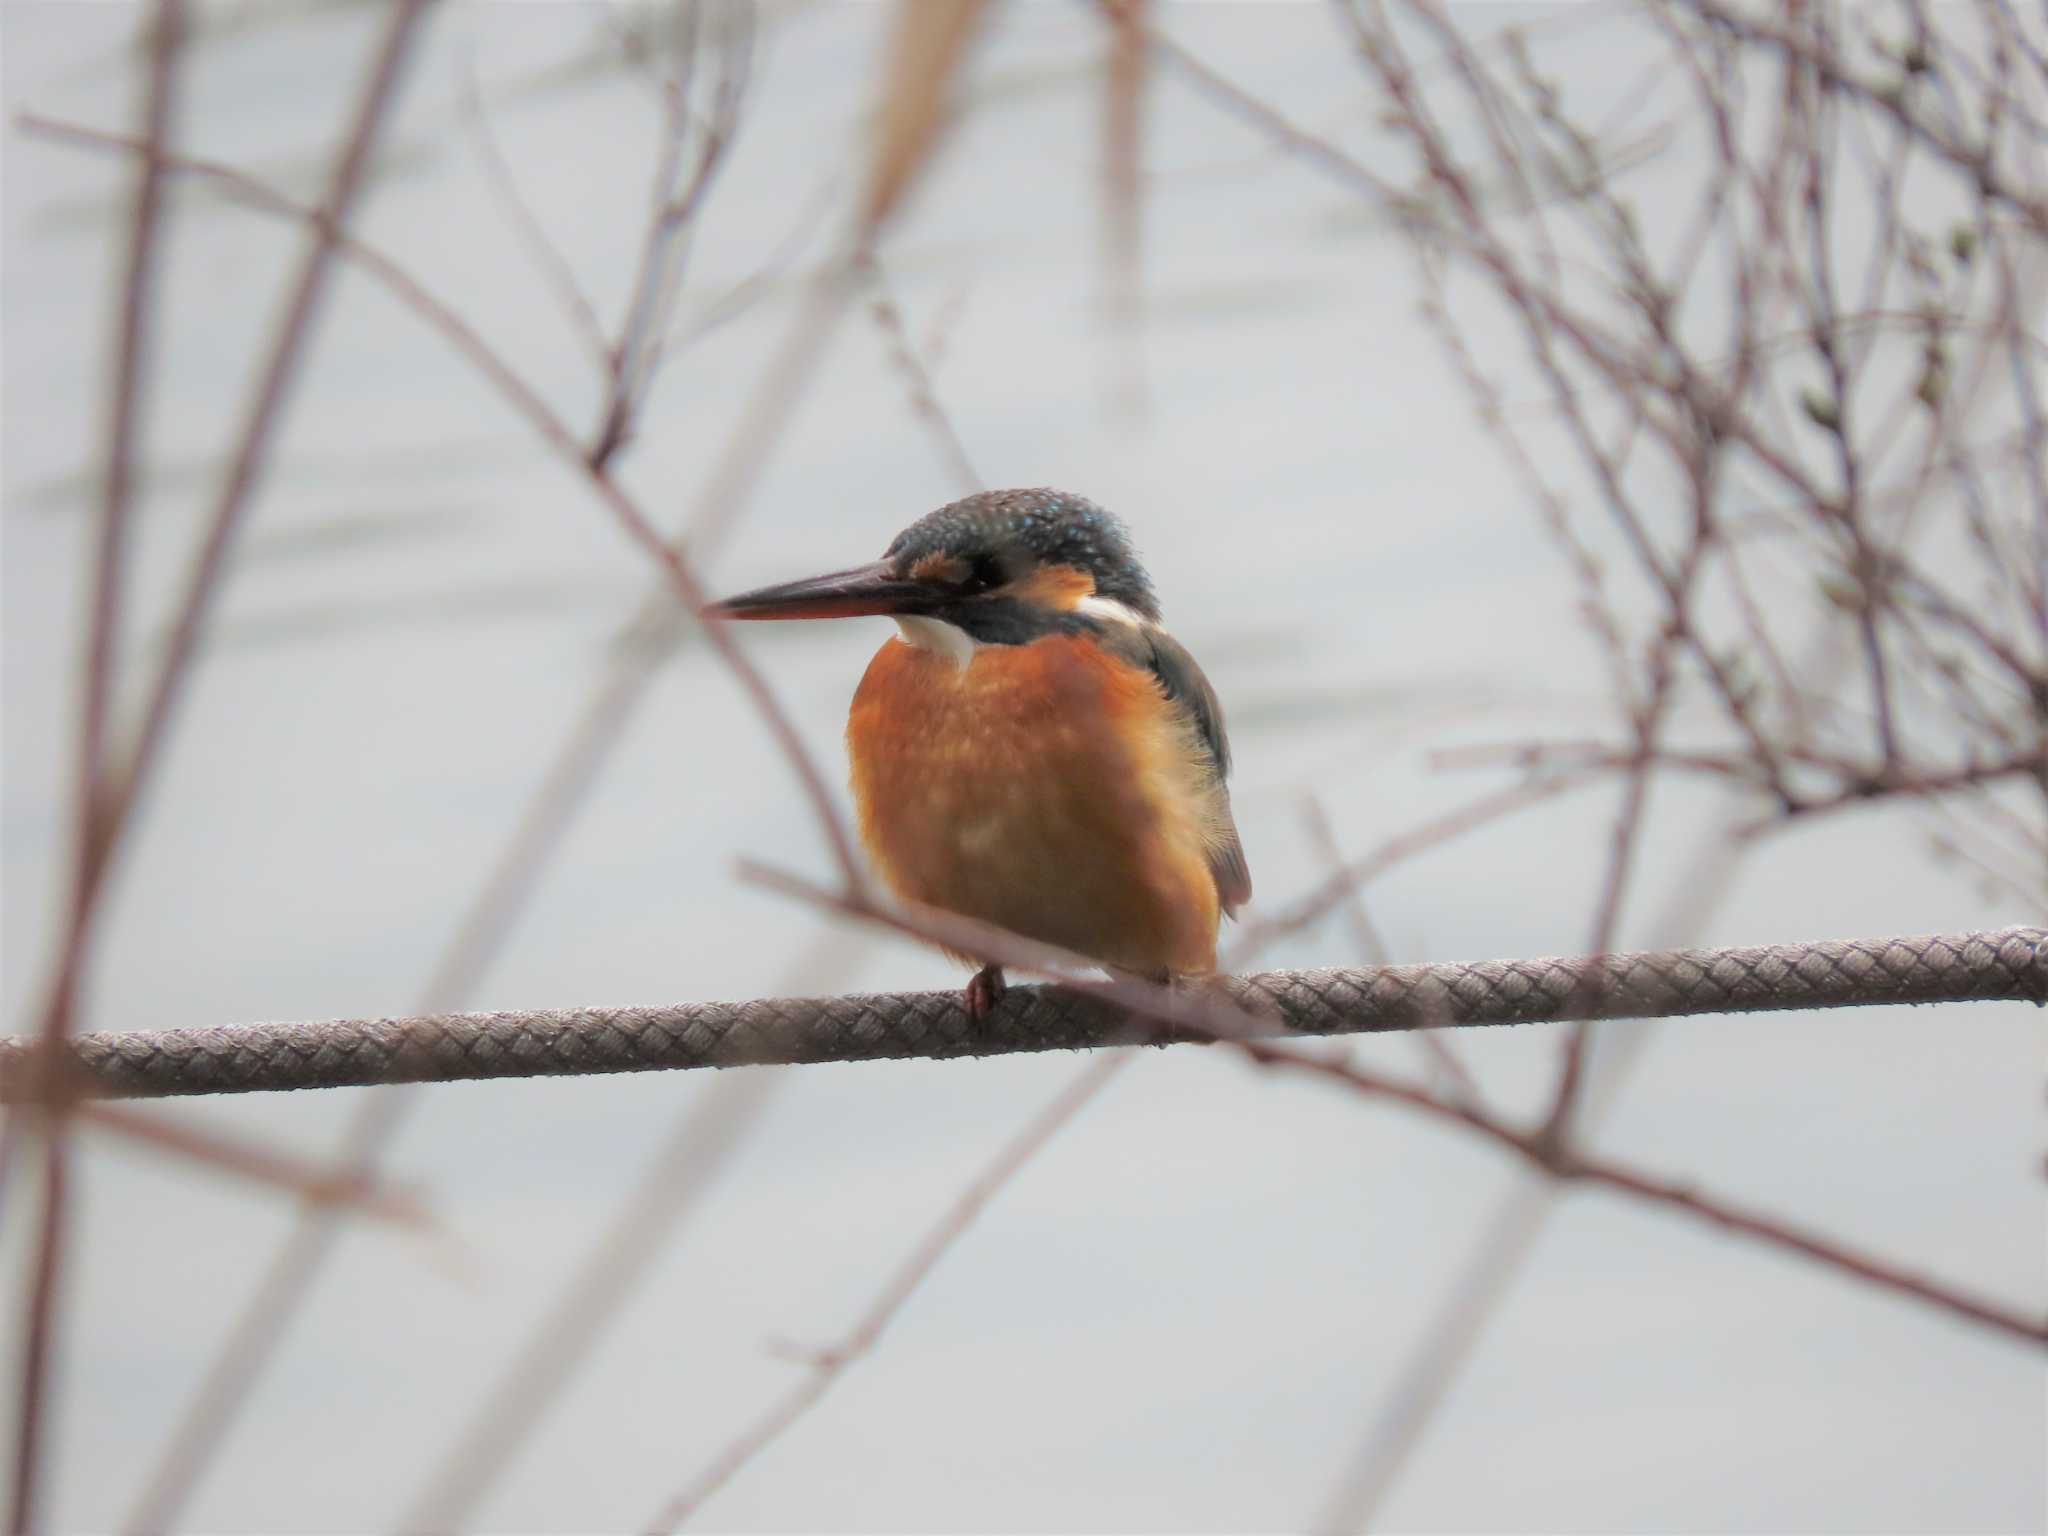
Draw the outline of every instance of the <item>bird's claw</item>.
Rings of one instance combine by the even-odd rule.
[[[964,1003],[970,1019],[976,1023],[983,1022],[1007,992],[1007,984],[1002,967],[995,965],[986,965],[972,977],[964,991]]]

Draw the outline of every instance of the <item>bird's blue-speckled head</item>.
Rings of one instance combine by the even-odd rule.
[[[712,612],[736,619],[806,619],[888,614],[904,622],[907,635],[957,634],[982,644],[1020,645],[1046,635],[1158,620],[1158,601],[1120,520],[1083,497],[1048,489],[1019,489],[980,493],[940,508],[903,530],[878,561],[856,568],[760,589],[713,605]],[[924,620],[951,628],[935,631]]]
[[[951,576],[964,596],[1001,589],[1043,568],[1070,567],[1087,573],[1098,596],[1118,602],[1151,620],[1159,617],[1158,601],[1122,521],[1085,497],[1046,488],[986,491],[941,507],[900,532],[883,555],[899,577],[913,580],[922,574]]]

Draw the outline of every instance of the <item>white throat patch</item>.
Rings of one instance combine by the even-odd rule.
[[[968,666],[981,643],[955,625],[931,617],[898,615],[894,618],[904,640],[910,645],[951,659],[962,671]]]

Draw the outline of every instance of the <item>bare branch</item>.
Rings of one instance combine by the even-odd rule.
[[[97,783],[85,787],[96,807],[85,817],[92,834],[82,846],[72,905],[42,1013],[41,1036],[53,1055],[70,1030],[110,862],[153,768],[188,676],[197,642],[217,591],[228,552],[255,486],[330,267],[334,229],[348,218],[425,2],[402,0],[394,8],[331,176],[326,197],[249,406],[235,455],[192,568],[134,743],[117,769],[107,769],[101,737],[106,700],[103,691],[88,712],[89,756],[99,771]],[[11,1528],[24,1532],[34,1525],[49,1347],[62,1257],[66,1197],[64,1119],[60,1112],[50,1119],[42,1217],[23,1331],[26,1342],[19,1402]],[[138,144],[148,182],[160,181],[170,82],[182,19],[160,15],[153,46],[152,94],[163,104],[148,111],[148,136]],[[118,574],[122,506],[111,499],[116,480],[126,496],[126,462],[109,466],[108,529],[102,540],[104,576]],[[95,621],[110,652],[117,600],[110,585]],[[136,284],[147,280],[151,248],[138,227],[131,277]],[[125,460],[131,405],[116,407],[116,450]],[[132,390],[137,367],[130,365],[122,389]],[[151,209],[159,194],[152,186],[146,196]],[[104,658],[99,682],[87,686],[105,688]]]
[[[385,1222],[447,1236],[421,1198],[404,1190],[387,1188],[367,1178],[340,1173],[207,1128],[113,1104],[93,1103],[77,1106],[74,1112],[87,1126],[295,1196],[314,1206],[347,1210]]]
[[[973,1222],[1015,1177],[1134,1057],[1130,1052],[1115,1052],[1094,1059],[1012,1139],[950,1205],[891,1276],[845,1336],[809,1357],[807,1374],[734,1439],[657,1512],[646,1528],[651,1533],[673,1532],[810,1410],[850,1368],[873,1350],[892,1321]]]
[[[859,212],[859,248],[871,248],[878,233],[896,211],[906,191],[938,144],[969,46],[984,10],[984,0],[899,0],[891,52],[880,91],[880,125]]]
[[[871,286],[870,313],[889,344],[891,359],[903,376],[914,413],[927,428],[947,468],[964,496],[985,488],[985,483],[977,474],[954,423],[940,403],[930,369],[911,336],[901,308],[891,290],[879,259],[871,254],[860,259],[860,268]]]
[[[1392,961],[1356,883],[1342,877],[1346,864],[1328,812],[1320,798],[1312,794],[1303,799],[1303,822],[1324,866],[1326,881],[1343,881],[1343,896],[1339,905],[1349,925],[1358,962],[1366,966],[1386,966]],[[1477,1084],[1459,1054],[1439,1029],[1429,1028],[1414,1031],[1412,1037],[1436,1080],[1440,1094],[1477,1101],[1481,1096]]]
[[[578,469],[632,540],[661,566],[675,592],[692,614],[702,613],[709,597],[678,545],[665,540],[639,505],[602,464],[594,465],[567,424],[471,325],[390,257],[359,239],[333,232],[333,242],[438,332],[491,383],[559,457]],[[844,878],[855,886],[865,877],[825,781],[766,681],[734,641],[723,623],[706,623],[706,637],[746,691],[797,776]],[[840,305],[843,277],[823,286],[771,375],[762,399],[786,403],[794,396],[795,380],[808,373]],[[165,165],[234,187],[267,212],[327,225],[324,214],[302,207],[274,188],[230,167],[185,157],[165,156]],[[758,415],[755,431],[742,431],[701,506],[725,510],[738,499],[730,479],[750,472],[781,409]],[[33,131],[101,147],[139,149],[135,140],[26,115],[22,125]]]
[[[473,1517],[493,1479],[526,1440],[541,1413],[579,1363],[601,1328],[614,1319],[632,1283],[722,1172],[735,1147],[758,1121],[780,1079],[759,1072],[719,1078],[679,1121],[650,1173],[547,1313],[398,1522],[403,1531],[452,1532],[463,1528]]]

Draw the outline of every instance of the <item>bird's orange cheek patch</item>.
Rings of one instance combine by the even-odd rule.
[[[1092,576],[1079,568],[1063,565],[1040,566],[1008,589],[1008,593],[1023,601],[1062,611],[1071,610],[1083,599],[1094,594],[1095,586]]]

